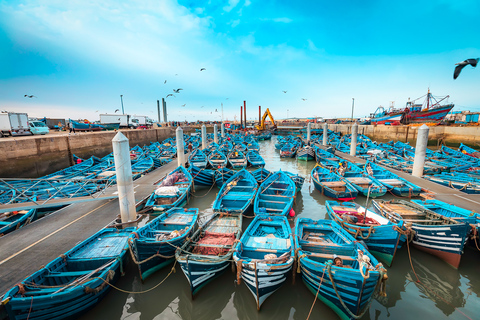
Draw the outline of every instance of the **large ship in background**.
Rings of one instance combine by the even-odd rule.
[[[450,103],[441,104],[442,101],[447,100],[450,96],[440,97],[436,97],[431,94],[429,89],[427,94],[412,101],[408,101],[405,108],[395,108],[392,106],[387,110],[380,106],[371,116],[371,124],[388,124],[393,125],[421,123],[440,123],[455,105]],[[414,103],[417,101],[422,99],[425,98],[423,103]]]

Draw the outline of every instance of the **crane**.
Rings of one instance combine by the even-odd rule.
[[[255,126],[258,131],[262,131],[266,129],[265,122],[266,117],[269,116],[270,120],[272,121],[273,127],[274,128],[278,127],[277,126],[273,117],[268,108],[267,108],[263,115],[261,119],[260,124]]]

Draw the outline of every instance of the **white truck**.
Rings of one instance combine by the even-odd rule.
[[[120,123],[120,127],[123,128],[128,128],[130,123],[130,115],[122,114],[100,114],[100,124],[105,124]]]
[[[144,126],[148,125],[147,124],[147,116],[137,115],[132,115],[130,119],[131,124],[135,127]]]
[[[31,135],[31,133],[28,121],[28,117],[27,113],[15,113],[9,112],[7,113],[0,113],[0,137],[8,136],[8,135],[12,136],[25,135]]]

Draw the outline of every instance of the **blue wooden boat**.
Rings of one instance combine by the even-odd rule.
[[[172,208],[167,211],[134,232],[129,238],[129,245],[134,255],[140,274],[141,279],[144,280],[156,271],[174,261],[176,248],[182,246],[188,237],[196,230],[199,211],[195,208]]]
[[[188,162],[190,166],[195,166],[198,168],[202,168],[200,169],[206,168],[208,163],[207,158],[203,151],[200,149],[196,149],[189,155],[188,160]]]
[[[294,174],[290,172],[286,171],[285,170],[285,174],[287,174],[292,180],[295,184],[296,188],[296,192],[298,192],[302,189],[305,179],[305,178],[297,174]]]
[[[213,185],[214,181],[214,175],[215,171],[214,170],[206,169],[199,168],[195,166],[192,166],[187,169],[190,173],[194,180],[194,185],[199,186],[207,186],[209,187]]]
[[[247,161],[246,157],[243,152],[239,151],[233,151],[228,154],[228,161],[233,169],[242,169],[247,167]]]
[[[224,183],[213,204],[213,210],[216,212],[222,212],[243,214],[249,209],[254,199],[258,189],[258,185],[257,182],[251,173],[245,169],[242,170],[234,174],[229,180]]]
[[[343,320],[361,318],[367,311],[374,296],[378,293],[384,295],[385,282],[387,278],[386,270],[367,250],[364,246],[355,240],[350,234],[334,221],[300,218],[296,220],[295,233],[295,246],[303,280],[308,289],[320,300],[333,310]]]
[[[192,298],[197,294],[200,289],[223,273],[231,264],[234,243],[239,241],[242,230],[242,214],[230,214],[215,212],[209,220],[191,236],[183,246],[176,251],[175,257],[187,279],[190,286]]]
[[[127,239],[130,234],[136,228],[128,228],[121,230],[110,228],[105,228],[96,233],[61,256],[53,260],[45,266],[22,281],[7,292],[2,301],[10,319],[58,319],[75,318],[94,306],[106,295],[110,287],[105,281],[113,284],[119,278],[128,248]]]
[[[224,185],[223,184],[235,174],[235,171],[227,168],[222,168],[214,171],[214,178],[216,186],[220,188]]]
[[[458,151],[467,155],[471,157],[478,158],[480,158],[480,153],[479,151],[468,146],[462,143],[460,143],[460,145],[458,149]]]
[[[103,129],[105,128],[102,125],[89,123],[83,123],[79,122],[69,119],[69,121],[73,129],[77,131],[99,131]]]
[[[289,213],[292,208],[296,187],[294,183],[287,174],[282,171],[277,172],[272,174],[261,184],[254,202],[254,211],[255,215],[263,214],[285,216]]]
[[[283,145],[280,150],[280,157],[283,158],[293,158],[295,155],[297,150],[297,146],[295,144],[291,143],[287,143]]]
[[[340,224],[344,229],[360,241],[364,241],[367,246],[369,251],[378,259],[385,263],[390,267],[396,254],[396,251],[402,247],[406,239],[397,231],[400,230],[403,234],[406,230],[403,226],[403,222],[398,222],[394,223],[384,217],[353,202],[346,202],[340,203],[336,201],[326,201],[325,203],[327,210],[328,216],[333,220]]]
[[[260,149],[259,145],[256,141],[252,141],[247,144],[247,150],[250,151],[255,151],[259,152]]]
[[[263,167],[265,166],[265,162],[263,158],[259,154],[257,151],[248,151],[246,155],[248,162],[249,163],[251,167]]]
[[[305,146],[298,149],[296,154],[297,160],[308,161],[315,160],[315,153],[314,149],[310,146]]]
[[[271,175],[271,172],[263,168],[260,168],[252,172],[252,174],[255,178],[258,184],[264,183],[262,182]]]
[[[208,157],[208,161],[211,167],[215,169],[225,168],[227,165],[227,157],[221,152],[216,149],[214,150],[212,150]]]
[[[146,207],[152,207],[154,211],[164,211],[174,207],[183,207],[186,203],[191,192],[193,181],[191,174],[182,166],[180,166],[168,174],[166,177],[159,181],[157,189],[152,193],[146,204]]]
[[[412,242],[414,246],[421,250],[438,257],[454,267],[458,269],[466,239],[467,233],[470,227],[467,223],[456,221],[451,218],[445,217],[416,204],[405,200],[392,200],[388,201],[380,200],[373,200],[372,202],[376,211],[383,216],[396,223],[401,221],[405,224],[410,224],[406,227],[411,229],[414,233]]]
[[[441,174],[437,174],[429,176],[424,176],[424,178],[431,181],[463,192],[469,194],[480,194],[480,180],[457,172],[451,173],[442,172]]]
[[[317,166],[312,169],[311,174],[312,180],[316,189],[318,190],[326,196],[331,198],[346,201],[354,200],[357,196],[358,192],[348,181],[344,181],[341,177],[328,169],[318,166]]]
[[[347,181],[355,188],[366,197],[375,198],[385,195],[388,189],[379,181],[375,177],[371,176],[365,174],[362,169],[355,165],[345,160],[344,160],[341,167],[340,165],[336,170],[336,173],[343,179],[341,180]]]
[[[293,239],[288,221],[285,216],[269,216],[261,215],[255,217],[246,230],[239,243],[236,244],[233,258],[237,265],[237,282],[240,274],[243,281],[255,298],[257,309],[258,311],[267,298],[282,286],[292,268],[294,260],[294,252]]]
[[[421,192],[421,188],[410,182],[389,171],[389,170],[384,169],[376,164],[369,161],[367,161],[364,167],[364,173],[375,178],[386,187],[392,193],[397,196],[406,197],[418,196]]]

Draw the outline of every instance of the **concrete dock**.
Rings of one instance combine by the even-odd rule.
[[[75,203],[5,236],[0,238],[0,296],[22,280],[55,258],[69,250],[79,242],[84,240],[107,225],[115,219],[119,213],[119,204],[118,199],[101,199],[85,202]],[[137,203],[151,194],[155,188],[154,183],[162,178],[177,167],[177,162],[175,158],[173,161],[161,167],[134,181],[135,199]],[[112,186],[104,192],[106,197],[115,196],[118,187]]]

